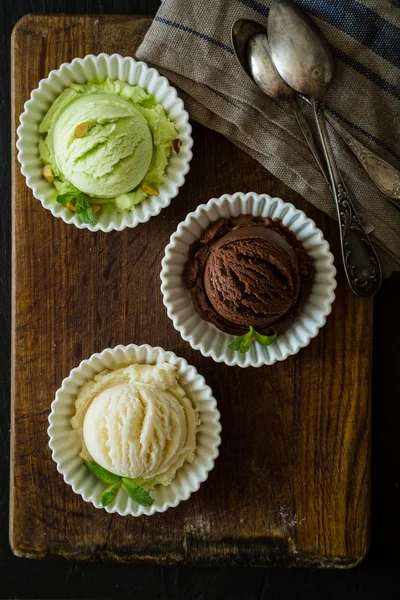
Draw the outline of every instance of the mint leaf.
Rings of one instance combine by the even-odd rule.
[[[153,504],[154,500],[144,489],[131,480],[126,478],[123,478],[110,472],[99,465],[95,463],[91,463],[84,460],[83,463],[92,473],[104,483],[111,484],[101,495],[101,502],[103,506],[110,504],[115,498],[122,482],[124,489],[128,496],[134,500],[137,503],[144,506],[150,506]]]
[[[125,490],[128,496],[133,500],[140,505],[145,506],[150,506],[153,504],[154,500],[144,489],[135,483],[131,480],[126,478],[122,478],[122,483]]]
[[[238,337],[229,344],[229,348],[233,350],[238,351],[241,353],[246,353],[250,349],[253,339],[254,333],[254,329],[251,325],[249,328],[249,332],[242,336]]]
[[[78,196],[76,195],[78,194],[69,192],[69,193],[62,194],[57,196],[56,199],[57,202],[63,205],[65,205],[72,200]]]
[[[231,342],[228,347],[233,350],[238,351],[240,350],[241,338],[237,338]]]
[[[277,336],[276,334],[270,336],[264,335],[259,334],[258,332],[254,331],[254,336],[256,340],[260,345],[265,346],[271,345],[273,343]]]
[[[249,333],[245,335],[243,340],[241,342],[239,350],[242,353],[246,353],[250,348],[253,341],[254,329],[250,325],[250,328]]]
[[[117,494],[120,487],[121,481],[118,481],[118,482],[111,486],[106,489],[102,494],[100,499],[101,499],[102,506],[104,507],[111,503],[115,498]]]
[[[121,481],[121,477],[115,474],[110,472],[99,465],[94,463],[89,462],[84,460],[83,462],[86,467],[98,478],[104,483],[109,484],[116,484]]]
[[[91,206],[87,198],[86,194],[81,192],[76,196],[76,200],[75,207],[80,220],[84,223],[92,223],[94,220],[94,214]]]
[[[254,338],[261,346],[267,346],[273,343],[277,336],[276,334],[270,336],[262,335],[255,331],[254,327],[249,326],[249,332],[241,336],[236,338],[229,344],[229,348],[233,350],[238,351],[241,353],[245,353],[249,350]]]

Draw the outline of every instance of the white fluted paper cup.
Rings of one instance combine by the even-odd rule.
[[[193,405],[197,408],[201,422],[196,438],[197,446],[195,458],[192,464],[187,462],[178,470],[175,477],[169,486],[156,485],[150,492],[155,502],[149,507],[140,506],[128,497],[124,490],[120,489],[114,501],[104,509],[108,512],[126,516],[152,515],[156,512],[163,512],[189,498],[207,478],[219,453],[220,437],[220,414],[211,389],[200,374],[182,358],[176,356],[173,352],[157,347],[131,344],[127,346],[120,345],[92,355],[88,360],[83,360],[62,383],[51,406],[48,433],[52,457],[66,483],[87,502],[91,502],[97,508],[103,508],[100,498],[106,486],[85,467],[79,454],[82,448],[78,432],[72,428],[70,421],[75,413],[75,401],[79,390],[85,382],[93,378],[96,374],[105,370],[114,370],[132,363],[151,364],[167,362],[176,366],[180,385]]]
[[[47,78],[41,80],[37,88],[32,91],[30,99],[24,104],[24,111],[20,117],[20,125],[17,130],[18,159],[21,165],[21,172],[25,176],[27,185],[32,191],[35,198],[56,217],[79,228],[106,232],[135,227],[140,223],[145,223],[153,216],[158,215],[162,209],[168,206],[184,182],[192,155],[191,148],[193,144],[188,115],[184,108],[183,102],[165,77],[161,76],[156,69],[150,67],[129,57],[123,57],[117,54],[110,55],[104,53],[97,55],[88,55],[83,58],[76,58],[70,63],[63,63],[59,69],[51,71]],[[54,186],[44,180],[42,174],[43,164],[39,155],[38,145],[40,137],[39,125],[53,102],[71,83],[86,83],[91,80],[101,82],[108,78],[118,79],[133,85],[138,85],[155,96],[175,125],[182,144],[179,154],[171,153],[166,172],[166,176],[157,196],[150,196],[131,211],[120,213],[116,211],[100,211],[94,223],[88,224],[81,222],[76,214],[54,200]]]
[[[230,366],[255,367],[273,364],[295,354],[316,336],[325,323],[335,297],[334,291],[336,287],[334,259],[327,242],[313,221],[291,204],[265,194],[247,193],[238,192],[232,195],[226,194],[201,205],[181,222],[166,248],[162,263],[161,286],[164,304],[175,328],[190,345],[207,357],[211,357],[217,362],[223,362]],[[302,243],[306,252],[314,258],[315,274],[314,282],[308,298],[300,314],[290,327],[280,333],[272,344],[266,348],[254,342],[247,353],[242,354],[227,347],[235,336],[224,333],[212,324],[202,320],[195,310],[188,291],[182,283],[183,270],[188,257],[189,246],[198,239],[209,224],[221,218],[235,217],[240,214],[251,214],[255,216],[278,218],[289,228]]]

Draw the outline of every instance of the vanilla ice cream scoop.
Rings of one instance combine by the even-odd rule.
[[[85,384],[78,395],[76,406],[76,414],[71,423],[81,433],[83,450],[82,456],[95,462],[115,474],[130,478],[147,487],[152,487],[158,483],[168,485],[185,461],[193,462],[196,447],[197,413],[177,381],[176,367],[167,363],[160,363],[156,365],[136,365],[97,375],[94,380]]]

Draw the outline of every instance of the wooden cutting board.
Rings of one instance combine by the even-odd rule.
[[[16,26],[12,39],[13,153],[13,305],[10,544],[15,554],[22,557],[228,565],[348,567],[357,564],[366,554],[369,542],[370,446],[370,384],[372,328],[372,303],[354,297],[346,285],[339,259],[336,263],[339,283],[332,314],[318,337],[297,355],[271,367],[240,369],[218,364],[191,349],[173,328],[161,300],[159,272],[165,246],[180,221],[199,204],[223,193],[255,191],[282,197],[304,210],[324,232],[336,257],[340,257],[337,225],[273,177],[256,162],[217,133],[193,124],[194,156],[188,178],[178,197],[157,217],[138,228],[105,234],[79,230],[53,217],[33,197],[20,172],[14,145],[18,118],[32,89],[53,69],[75,57],[104,52],[133,56],[151,21],[148,17],[113,16],[27,15]],[[220,455],[207,482],[189,500],[163,514],[137,518],[113,516],[86,503],[64,483],[51,458],[46,430],[50,405],[61,382],[81,360],[102,349],[132,342],[163,346],[185,358],[202,373],[213,390],[222,416],[222,443]]]

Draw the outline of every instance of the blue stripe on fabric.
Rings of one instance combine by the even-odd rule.
[[[201,32],[196,31],[191,28],[175,22],[159,17],[155,17],[156,21],[174,28],[182,30],[208,42],[213,43],[230,54],[234,54],[233,49],[219,41]],[[330,107],[326,106],[326,109],[342,121],[353,129],[357,131],[373,141],[378,145],[384,148],[400,161],[400,156],[381,140],[369,132],[347,119]],[[244,3],[250,0],[240,0]],[[383,83],[390,85],[387,81]],[[374,76],[379,77],[374,72]],[[252,1],[252,5],[256,3]],[[346,57],[351,61],[350,57]]]
[[[400,29],[381,17],[373,10],[355,0],[334,0],[334,2],[327,0],[296,0],[307,12],[334,26],[363,44],[377,54],[400,69]],[[261,14],[267,16],[270,9],[256,0],[238,0],[243,4]]]
[[[383,18],[375,11],[358,1],[338,0],[331,2],[324,0],[297,0],[298,4],[302,5],[308,12],[330,24],[346,33],[398,68],[400,68],[400,28]]]
[[[338,48],[334,46],[331,46],[334,56],[340,60],[353,68],[363,75],[371,81],[378,87],[389,93],[399,100],[400,100],[400,88],[396,87],[381,77],[374,71],[373,71],[364,65],[360,63]],[[400,53],[400,45],[399,47],[399,55]]]
[[[338,48],[331,45],[333,53],[336,57],[372,81],[377,86],[394,96],[396,99],[400,100],[400,88],[396,87],[385,80],[376,73],[361,63],[360,63]],[[255,11],[264,16],[267,16],[269,10],[266,6],[255,0],[237,0],[244,5],[251,8]],[[397,50],[398,55],[400,60],[400,51]],[[399,49],[400,47],[400,34],[399,36]],[[304,0],[305,1],[318,1],[316,0]],[[303,0],[297,0],[302,3]],[[354,4],[354,0],[350,1]]]
[[[177,29],[184,31],[211,43],[233,55],[234,53],[232,47],[228,46],[220,41],[207,35],[203,33],[186,26],[173,21],[168,20],[161,17],[156,16],[155,21],[165,24]]]

